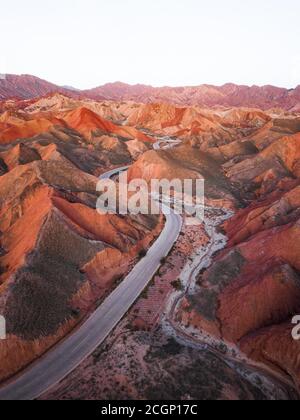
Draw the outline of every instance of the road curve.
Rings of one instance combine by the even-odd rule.
[[[152,279],[161,264],[161,259],[167,255],[177,240],[182,227],[182,220],[180,216],[173,213],[163,207],[162,211],[165,215],[166,221],[163,231],[146,255],[133,269],[130,273],[89,318],[73,333],[21,373],[21,375],[0,388],[0,400],[32,400],[37,398],[62,380],[70,373],[86,358],[94,352],[97,347],[101,345],[131,307]],[[128,168],[119,168],[102,175],[102,179],[108,178]]]
[[[125,166],[114,169],[110,171],[106,172],[100,176],[100,178],[101,180],[113,178],[112,177],[115,175],[128,170],[129,166]]]
[[[177,140],[173,139],[168,136],[162,136],[158,141],[153,144],[153,148],[154,150],[169,149],[180,144],[181,144],[181,140]],[[161,145],[162,144],[165,146],[161,147]]]

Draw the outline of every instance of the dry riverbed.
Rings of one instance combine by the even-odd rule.
[[[214,228],[230,214],[215,212],[211,212],[204,226],[185,226],[177,243],[148,288],[143,294],[104,344],[101,346],[58,386],[45,396],[44,399],[210,399],[283,399],[297,398],[293,388],[275,381],[244,363],[227,357],[210,346],[209,335],[201,344],[197,340],[203,340],[204,335],[195,336],[195,331],[177,331],[168,321],[174,302],[179,302],[184,291],[192,293],[197,273],[210,264],[212,254],[226,245],[226,238]],[[217,348],[221,343],[215,343]]]

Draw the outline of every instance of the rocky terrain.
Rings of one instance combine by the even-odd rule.
[[[68,333],[89,314],[127,272],[142,250],[146,249],[159,233],[162,227],[162,220],[155,216],[122,217],[111,215],[99,215],[96,210],[98,176],[110,168],[130,163],[147,148],[146,144],[153,140],[131,127],[117,126],[82,106],[74,111],[32,114],[20,110],[6,111],[1,115],[0,152],[0,311],[6,318],[8,338],[0,343],[1,362],[0,367],[1,381],[16,372],[40,355]]]
[[[23,75],[19,76],[15,75],[5,75],[5,78],[0,77],[0,99],[28,99],[35,98],[49,94],[55,92],[66,93],[70,95],[75,93],[70,90],[63,88],[51,83],[33,76],[29,75]]]
[[[8,340],[0,342],[0,379],[7,378],[39,356],[70,332],[101,302],[159,234],[163,224],[163,217],[100,215],[95,210],[97,177],[114,167],[129,166],[129,179],[205,179],[205,222],[197,226],[184,225],[180,238],[148,288],[106,342],[46,398],[178,398],[223,399],[297,399],[300,383],[299,342],[292,340],[292,317],[300,312],[300,221],[300,115],[296,112],[299,102],[296,91],[255,89],[256,96],[245,88],[224,87],[219,90],[218,101],[214,103],[216,93],[208,88],[203,102],[189,90],[180,91],[176,100],[166,91],[172,103],[154,103],[152,99],[164,101],[164,96],[143,98],[146,88],[140,87],[136,98],[129,87],[110,86],[85,98],[63,95],[61,91],[40,98],[1,102],[0,123],[0,311],[8,321]],[[177,140],[166,149],[154,147],[158,142]],[[103,93],[104,100],[91,99]]]
[[[5,79],[0,79],[0,99],[30,99],[58,92],[79,99],[89,98],[96,101],[107,100],[120,102],[121,101],[132,101],[138,103],[168,103],[183,106],[217,107],[252,107],[266,110],[274,108],[279,108],[293,112],[300,112],[300,85],[294,89],[289,89],[272,86],[247,86],[232,84],[229,83],[222,86],[202,85],[198,86],[176,87],[155,87],[144,85],[129,85],[121,82],[111,83],[91,89],[82,91],[72,88],[58,86],[30,75],[7,75]]]
[[[194,287],[189,288],[174,310],[175,324],[188,336],[208,334],[215,343],[224,343],[229,348],[233,345],[250,358],[292,378],[298,388],[300,383],[299,368],[299,343],[292,339],[292,317],[300,312],[299,241],[299,168],[300,150],[299,117],[247,109],[232,110],[201,115],[198,110],[184,109],[178,110],[166,105],[155,108],[153,104],[143,106],[128,119],[141,127],[144,118],[146,127],[160,133],[165,130],[168,135],[172,129],[190,127],[208,119],[211,124],[203,124],[200,130],[193,133],[179,130],[175,134],[182,138],[182,147],[167,151],[146,152],[129,170],[130,177],[141,176],[148,181],[153,177],[180,178],[202,176],[206,179],[206,203],[209,208],[234,209],[235,215],[220,227],[228,237],[226,249],[213,255],[208,248],[207,259],[210,254],[212,259],[206,265],[200,264]],[[187,116],[195,115],[195,119],[191,124]],[[217,242],[212,235],[212,244]]]
[[[237,107],[254,107],[262,109],[268,109],[276,107],[280,107],[287,110],[295,111],[299,111],[299,100],[300,90],[299,86],[295,89],[290,90],[271,86],[265,86],[261,87],[257,86],[241,86],[233,84],[226,84],[220,87],[209,85],[203,85],[191,87],[161,87],[157,88],[152,86],[138,85],[133,86],[119,83],[109,84],[84,92],[94,99],[108,98],[114,100],[130,100],[138,102],[149,103],[157,102],[162,103],[170,103],[180,105],[214,107],[214,106]]]

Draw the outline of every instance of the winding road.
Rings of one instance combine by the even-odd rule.
[[[177,240],[182,227],[182,218],[172,212],[163,205],[161,210],[165,215],[166,221],[163,231],[159,237],[149,250],[147,254],[133,269],[130,273],[87,320],[73,333],[49,351],[10,382],[0,388],[0,400],[32,400],[37,398],[62,380],[78,366],[86,358],[94,352],[97,347],[103,343],[108,336],[121,320],[150,282],[160,266],[162,258],[168,255],[174,244]],[[107,179],[127,169],[127,167],[122,167],[106,173],[102,175],[101,179]]]
[[[178,140],[173,139],[168,136],[161,136],[160,139],[153,144],[153,148],[154,150],[158,150],[162,149],[164,150],[172,148],[177,145],[181,144],[181,140],[176,139]],[[159,137],[157,136],[156,136],[157,138]]]

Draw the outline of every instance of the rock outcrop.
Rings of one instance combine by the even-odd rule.
[[[61,113],[41,112],[34,113],[7,111],[1,115],[0,141],[0,313],[5,316],[7,323],[7,339],[0,342],[0,381],[11,376],[40,356],[78,325],[113,288],[127,272],[142,250],[147,249],[164,226],[161,216],[136,216],[100,215],[96,209],[98,175],[114,167],[132,163],[133,158],[126,144],[127,140],[133,142],[130,149],[141,153],[138,139],[153,142],[133,127],[122,127],[105,120],[89,110],[77,109]]]
[[[218,89],[208,86],[199,88],[151,90],[152,97],[159,101],[169,95],[167,103],[148,103],[149,89],[139,86],[134,94],[144,103],[97,101],[56,93],[32,100],[2,102],[0,108],[0,311],[7,318],[8,340],[0,343],[0,380],[9,377],[41,355],[73,329],[107,295],[158,235],[164,223],[161,216],[134,216],[102,215],[96,212],[96,185],[100,174],[121,166],[129,166],[128,180],[142,179],[149,183],[154,179],[205,180],[205,196],[208,213],[217,215],[217,221],[228,207],[236,213],[220,227],[228,237],[226,248],[214,254],[226,242],[210,223],[205,224],[207,239],[201,269],[195,285],[176,308],[175,318],[189,331],[190,326],[212,336],[220,342],[235,345],[250,358],[292,378],[300,386],[299,343],[291,338],[293,315],[300,313],[300,122],[298,115],[277,109],[263,110],[280,104],[287,109],[294,107],[298,90],[288,92],[271,88],[250,88],[227,85]],[[109,99],[134,97],[131,88],[121,85],[105,87]],[[154,142],[170,142],[159,150],[152,150]],[[202,105],[224,105],[209,109]],[[242,108],[229,108],[240,103],[244,104]],[[23,96],[31,96],[27,88]],[[185,102],[193,102],[193,106],[187,107]],[[259,103],[262,110],[253,108]],[[271,101],[266,94],[274,95]]]
[[[255,154],[241,159],[238,163],[230,162],[230,169],[225,171],[227,177],[241,186],[240,191],[250,203],[238,212],[222,226],[228,237],[227,248],[213,259],[212,265],[199,276],[195,294],[188,296],[182,304],[180,314],[181,320],[185,325],[189,324],[218,338],[237,345],[250,357],[269,366],[273,369],[290,376],[299,387],[300,381],[299,361],[300,343],[292,339],[292,317],[300,312],[300,217],[299,184],[300,140],[299,133],[279,138]],[[252,197],[248,195],[247,188],[243,191],[245,185],[252,188],[255,193]]]

